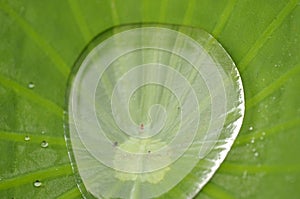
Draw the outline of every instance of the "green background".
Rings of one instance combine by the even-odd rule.
[[[0,198],[80,198],[80,193],[77,189],[64,140],[63,111],[66,107],[65,95],[69,73],[77,58],[89,41],[101,32],[113,26],[122,24],[150,22],[187,25],[204,29],[215,37],[229,53],[240,71],[244,85],[246,104],[246,113],[241,131],[226,159],[210,181],[196,197],[201,198],[300,198],[300,70],[300,1],[296,0],[223,0],[154,0],[144,1],[138,0],[100,1],[71,0],[67,1],[55,0],[40,1],[36,0],[0,0],[0,153]],[[41,180],[43,185],[37,189],[32,185],[35,180]],[[46,148],[41,148],[40,144],[45,139],[50,145]],[[36,85],[32,90],[28,88],[29,81]],[[30,135],[31,141],[23,141],[26,135]]]

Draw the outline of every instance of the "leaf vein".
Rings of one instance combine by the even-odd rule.
[[[12,178],[6,179],[0,181],[0,190],[8,189],[14,187],[30,183],[32,183],[36,180],[38,180],[42,181],[47,179],[51,179],[62,176],[66,176],[72,174],[73,172],[71,167],[68,163],[64,165],[52,167],[46,169],[24,174],[16,176]]]
[[[46,53],[55,65],[59,72],[66,78],[68,77],[70,70],[66,63],[64,61],[59,54],[55,51],[53,47],[51,46],[36,32],[31,25],[17,14],[10,6],[5,4],[2,1],[0,4],[0,9],[2,9],[6,14],[7,12],[8,16],[15,20],[15,21],[32,40]]]
[[[282,24],[284,20],[296,6],[298,1],[296,0],[292,0],[287,3],[287,4],[273,20],[270,24],[265,30],[262,34],[256,41],[253,46],[252,46],[248,52],[242,59],[239,63],[238,66],[241,72],[245,70],[247,65],[252,61],[255,56],[256,56],[260,49],[268,39],[271,34]]]
[[[300,65],[299,65],[295,67],[294,67],[290,70],[284,74],[280,76],[277,80],[273,81],[273,82],[263,89],[258,93],[246,102],[246,107],[250,108],[251,107],[252,107],[274,92],[288,80],[293,76],[299,73],[300,71]]]
[[[75,19],[85,41],[88,42],[92,36],[88,26],[83,16],[80,8],[78,4],[75,0],[68,0],[72,13]]]
[[[50,111],[61,117],[63,113],[63,109],[59,106],[51,101],[45,98],[37,93],[30,90],[20,85],[16,82],[12,80],[5,77],[4,75],[0,74],[0,84],[1,84],[5,87],[13,90],[18,94],[21,96],[23,96],[32,101],[45,107]]]
[[[39,143],[44,140],[46,140],[49,144],[53,145],[57,145],[66,146],[66,144],[63,138],[52,137],[48,136],[36,135],[28,134],[20,132],[20,133],[13,132],[2,130],[0,130],[0,138],[1,140],[5,140],[19,142],[24,142],[25,135],[30,137],[30,142],[35,143]]]

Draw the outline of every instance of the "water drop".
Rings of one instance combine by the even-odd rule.
[[[256,157],[260,154],[257,152],[255,152],[254,155]]]
[[[44,140],[44,141],[41,142],[41,147],[43,148],[47,148],[48,146],[48,142]]]
[[[264,140],[264,136],[267,134],[264,132],[262,132],[262,134],[260,138],[260,140]]]
[[[41,131],[41,134],[45,134],[45,131]]]
[[[263,106],[266,108],[268,108],[268,105]]]
[[[255,141],[255,138],[253,137],[251,140],[252,145]]]
[[[254,152],[257,150],[254,148],[251,150]]]
[[[118,142],[116,140],[113,145],[116,147],[117,145],[118,147]]]
[[[39,187],[43,184],[38,180],[37,180],[33,183],[34,187]]]
[[[25,141],[30,141],[30,138],[27,134],[24,138]]]
[[[260,140],[264,140],[264,137],[262,136],[261,135]]]
[[[253,129],[252,125],[251,127],[250,125],[249,130],[252,131]]]
[[[197,190],[186,191],[185,195],[194,196],[206,183],[223,161],[236,136],[242,124],[244,112],[244,97],[241,79],[230,57],[213,38],[200,30],[192,28],[176,27],[150,27],[140,28],[133,26],[114,28],[109,38],[102,34],[86,48],[90,50],[81,55],[77,64],[79,70],[70,83],[70,91],[68,97],[68,114],[65,119],[67,125],[66,134],[70,139],[68,146],[73,164],[73,170],[82,180],[83,185],[77,181],[78,186],[85,186],[89,193],[95,197],[114,198],[153,198],[165,196],[170,197],[167,192],[179,183],[185,184],[184,178],[198,163],[198,158],[181,158],[185,153],[194,157],[204,158],[208,155],[212,160],[212,165],[197,172]],[[214,96],[206,100],[210,105],[204,111],[208,121],[214,121],[198,128],[198,121],[203,107],[199,105],[198,92],[203,89]],[[173,129],[171,120],[164,121],[169,110],[181,115],[175,117],[174,129],[166,136],[153,133],[165,129]],[[158,89],[148,90],[133,95],[135,89],[147,84],[159,84]],[[107,187],[120,182],[124,181],[116,191],[108,191]],[[139,186],[134,189],[129,189],[127,185],[139,178]],[[222,124],[229,119],[234,127],[228,131]],[[190,115],[193,120],[177,126],[177,122],[186,121],[184,115]],[[177,68],[168,66],[170,57],[175,63],[180,60]],[[150,105],[162,103],[162,108],[166,105],[167,109],[156,108],[150,109]],[[153,117],[143,121],[140,115],[148,112]],[[200,71],[196,69],[202,69],[202,63],[210,64],[209,70]],[[119,76],[112,73],[120,67],[125,75]],[[224,142],[219,142],[224,132],[228,132],[224,138],[228,140],[224,148]],[[106,78],[112,78],[113,84],[102,84]],[[108,99],[101,93],[109,89]],[[145,138],[124,140],[128,136]],[[172,81],[165,81],[164,75],[172,77]],[[110,117],[101,117],[110,109]],[[104,174],[111,175],[109,181],[101,175]],[[119,45],[121,41],[126,41],[123,49]],[[160,92],[166,88],[170,89],[170,95],[166,92]],[[173,143],[177,145],[164,144],[176,138]],[[213,46],[206,47],[208,38]],[[109,125],[111,122],[115,122],[119,128]],[[210,53],[205,52],[212,48],[217,49]],[[192,77],[188,75],[184,78],[189,71],[193,72]],[[205,147],[201,146],[200,141],[205,142]],[[207,85],[202,87],[203,79]],[[174,40],[178,47],[174,49]],[[95,99],[92,104],[88,99]],[[175,170],[176,180],[172,175]],[[133,68],[132,63],[139,67]],[[110,172],[111,167],[116,171]],[[112,136],[105,136],[113,132]],[[162,55],[166,58],[159,59]],[[224,110],[218,107],[226,107]],[[119,131],[121,135],[117,137]],[[123,137],[123,133],[128,134]],[[227,84],[222,82],[231,82]]]
[[[28,87],[30,89],[31,89],[35,88],[35,84],[33,82],[29,82]]]

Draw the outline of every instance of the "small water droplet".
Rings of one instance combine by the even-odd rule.
[[[257,150],[254,148],[251,150],[254,152]]]
[[[268,108],[268,105],[263,106],[266,108]]]
[[[38,180],[37,180],[33,183],[34,187],[39,187],[43,184]]]
[[[252,131],[253,129],[252,125],[251,127],[250,125],[249,130]]]
[[[29,82],[28,87],[30,89],[31,89],[35,88],[35,84],[33,82]]]
[[[41,142],[41,147],[43,148],[47,148],[48,146],[48,142],[44,140],[44,141]]]
[[[264,132],[262,132],[262,135],[265,136],[267,134]]]
[[[45,131],[41,131],[41,134],[45,134]]]
[[[257,152],[255,152],[254,155],[256,157],[260,154]]]
[[[252,145],[255,141],[255,138],[253,137],[251,140]]]
[[[264,137],[262,136],[261,135],[260,140],[264,140]]]
[[[25,141],[30,141],[30,138],[27,134],[24,138]]]

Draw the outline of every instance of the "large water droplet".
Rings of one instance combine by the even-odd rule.
[[[173,197],[170,192],[175,189],[179,183],[183,183],[185,195],[192,197],[205,185],[225,158],[239,131],[243,120],[244,112],[244,97],[241,79],[237,69],[231,58],[217,41],[205,31],[190,27],[167,25],[156,25],[152,24],[145,27],[138,25],[116,27],[100,35],[88,46],[76,65],[76,74],[72,74],[68,96],[68,112],[66,118],[66,140],[73,168],[82,180],[85,189],[95,197],[114,198],[138,198]],[[197,168],[197,177],[188,182],[182,181],[192,170]],[[193,187],[189,184],[197,184],[197,190]]]

